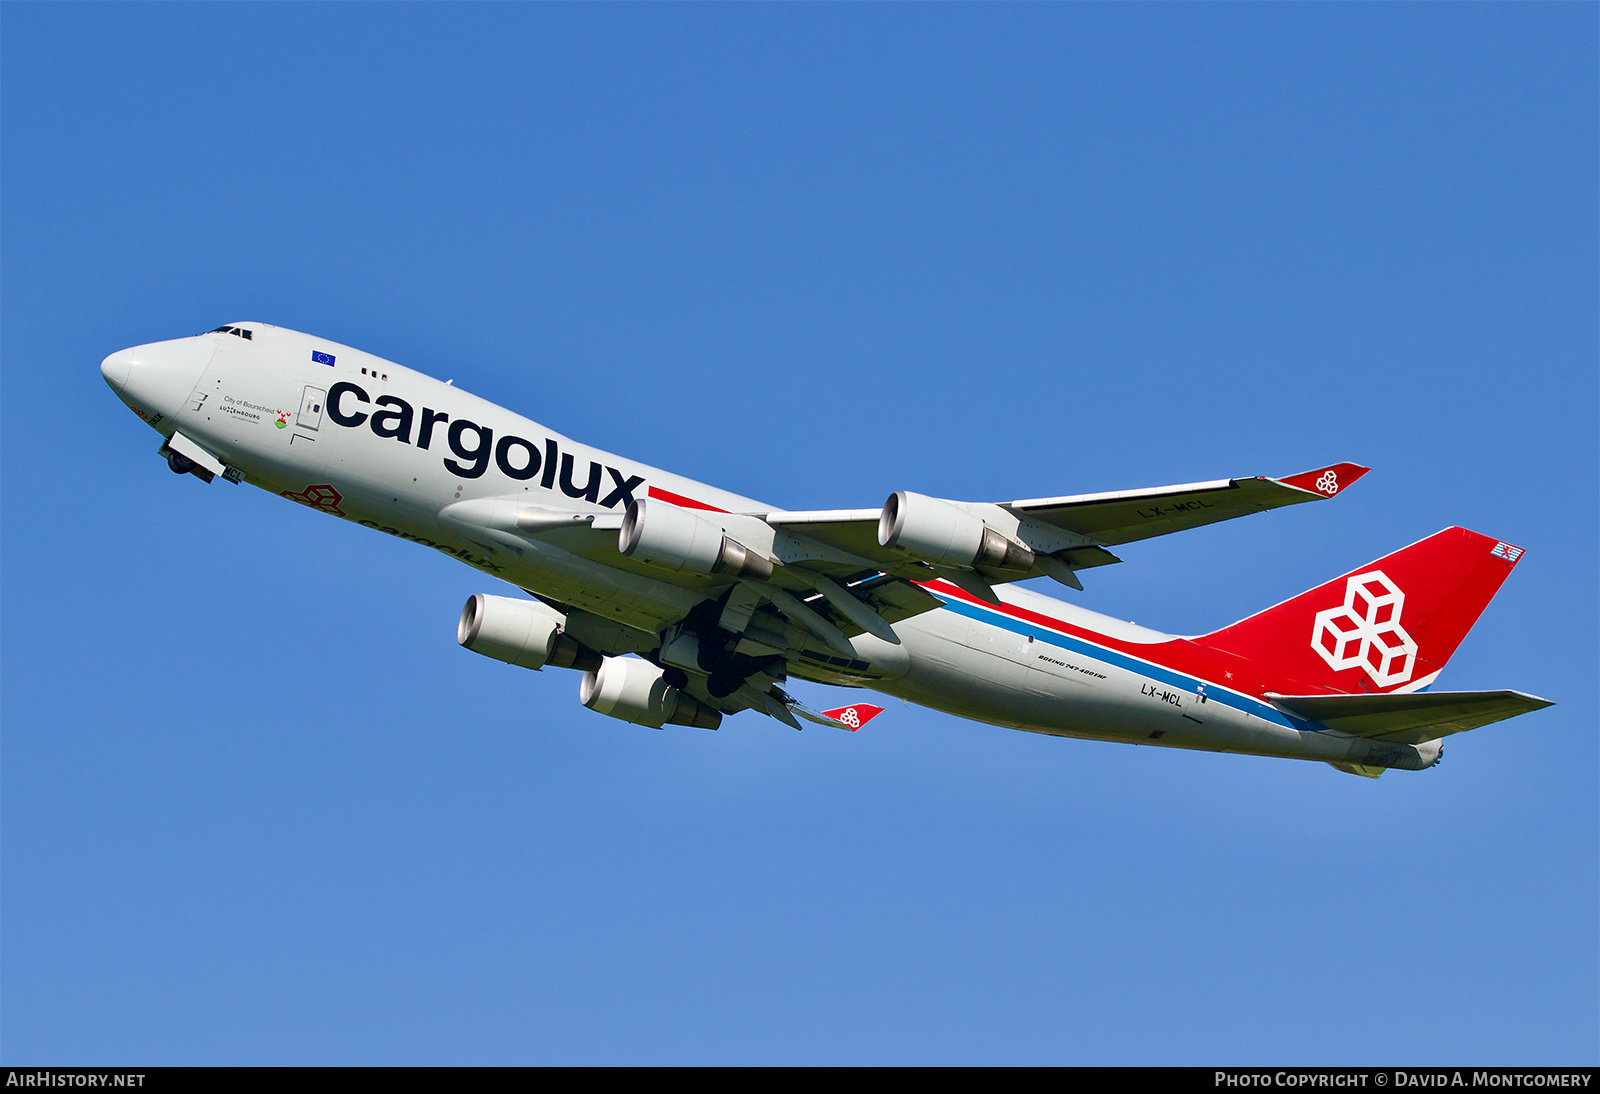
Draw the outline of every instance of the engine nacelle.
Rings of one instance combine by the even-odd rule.
[[[722,714],[666,682],[664,670],[649,662],[635,658],[606,657],[597,668],[585,673],[580,684],[580,700],[588,709],[632,723],[657,728],[666,723],[679,724],[714,730],[720,725]]]
[[[601,656],[562,633],[566,620],[562,614],[539,601],[475,594],[465,603],[458,625],[458,643],[471,651],[521,667],[537,670],[546,665],[590,669],[599,665]]]
[[[618,547],[622,554],[665,569],[709,575],[722,574],[767,579],[772,576],[773,562],[726,536],[720,527],[686,510],[657,500],[637,499],[630,503],[619,532]]]
[[[903,550],[921,560],[938,565],[962,567],[981,567],[1027,572],[1035,566],[1035,554],[1031,549],[1010,539],[988,527],[978,515],[944,501],[908,491],[896,491],[885,503],[879,523],[878,538],[880,545]]]

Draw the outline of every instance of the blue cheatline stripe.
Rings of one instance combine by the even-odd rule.
[[[1201,682],[1207,685],[1207,702],[1216,702],[1281,726],[1294,729],[1315,730],[1322,728],[1313,723],[1292,718],[1268,704],[1216,684],[1080,639],[1021,620],[1001,612],[971,604],[928,590],[943,600],[945,608],[979,622],[1034,639],[1132,672],[1144,677],[1193,693]]]

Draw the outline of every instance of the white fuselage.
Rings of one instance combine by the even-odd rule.
[[[690,587],[616,553],[616,539],[585,526],[512,541],[454,525],[440,514],[457,503],[516,496],[545,509],[616,516],[645,491],[730,513],[772,513],[770,506],[585,445],[458,388],[352,348],[279,328],[250,323],[251,338],[220,332],[137,348],[109,358],[102,370],[122,398],[163,435],[180,431],[261,488],[445,553],[515,585],[653,635],[685,615],[702,597]],[[1016,587],[1001,587],[998,609],[936,581],[928,587],[946,606],[896,623],[899,648],[866,635],[851,640],[861,658],[799,661],[790,670],[817,681],[867,687],[947,712],[997,725],[1063,736],[1319,760],[1359,760],[1366,743],[1299,723],[1249,692],[1175,666],[1169,652],[1185,642]]]

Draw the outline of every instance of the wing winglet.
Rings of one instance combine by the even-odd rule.
[[[823,712],[823,716],[832,720],[832,723],[850,731],[855,732],[877,715],[883,712],[883,708],[871,704],[862,703]]]
[[[1345,462],[1274,480],[1285,485],[1327,497],[1332,497],[1365,475],[1371,468],[1349,462]]]

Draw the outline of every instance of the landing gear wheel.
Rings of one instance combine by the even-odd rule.
[[[171,452],[167,457],[169,468],[173,473],[181,475],[190,473],[196,466],[193,461],[177,452]]]
[[[724,698],[738,690],[743,683],[743,678],[733,674],[713,673],[709,678],[707,684],[707,691],[714,698]]]

